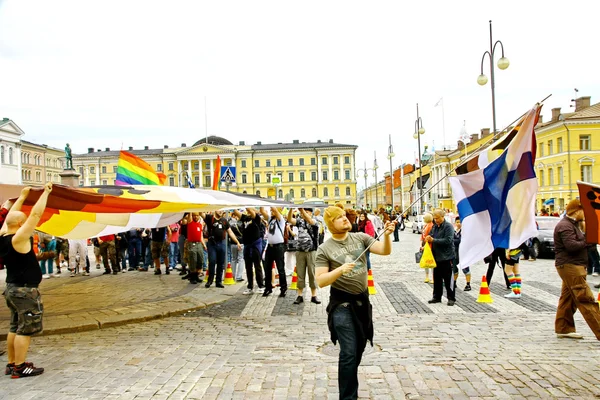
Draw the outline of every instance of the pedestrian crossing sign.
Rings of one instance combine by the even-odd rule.
[[[236,167],[228,166],[222,166],[220,171],[221,175],[220,181],[223,183],[228,184],[236,183]]]

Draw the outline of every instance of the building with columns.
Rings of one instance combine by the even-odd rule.
[[[236,166],[236,183],[228,188],[221,184],[221,190],[258,195],[262,197],[285,200],[300,203],[312,198],[322,199],[327,205],[339,202],[354,206],[356,199],[355,157],[357,145],[338,144],[330,141],[304,142],[295,139],[290,143],[282,143],[264,144],[260,141],[250,145],[241,140],[236,146],[225,138],[210,136],[198,141],[189,147],[184,143],[175,148],[170,148],[166,145],[161,149],[151,149],[147,146],[140,150],[130,147],[126,150],[148,162],[156,171],[164,173],[167,177],[166,185],[172,186],[187,187],[187,176],[197,188],[211,188],[218,155],[221,161],[221,166]],[[89,148],[87,153],[73,155],[73,166],[80,174],[80,186],[109,185],[114,184],[119,156],[119,150]],[[277,184],[273,182],[273,177],[279,177],[281,183]]]
[[[21,158],[21,137],[25,134],[13,121],[8,118],[3,118],[0,122],[0,183],[7,184],[21,184],[22,169]]]
[[[44,144],[37,144],[23,140],[21,140],[21,178],[22,184],[29,185],[42,185],[47,182],[60,183],[61,179],[59,173],[63,171],[64,167],[64,151]]]

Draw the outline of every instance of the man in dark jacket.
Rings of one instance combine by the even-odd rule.
[[[587,255],[587,245],[582,225],[584,218],[583,208],[579,200],[575,199],[569,202],[566,208],[566,215],[556,226],[554,232],[555,254],[555,264],[557,271],[563,282],[555,320],[555,332],[559,338],[567,338],[580,339],[584,337],[576,332],[573,313],[578,309],[598,340],[600,340],[600,310],[586,281]]]
[[[455,258],[454,245],[453,241],[454,237],[454,229],[451,223],[445,220],[445,212],[441,209],[436,209],[433,213],[433,220],[434,224],[430,234],[425,239],[432,247],[432,252],[437,266],[433,270],[434,281],[433,298],[427,302],[431,304],[441,302],[443,291],[443,284],[446,288],[448,302],[448,306],[453,306],[455,303],[455,297],[453,277],[452,262]]]

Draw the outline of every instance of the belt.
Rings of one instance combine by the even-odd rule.
[[[269,247],[282,246],[285,244],[283,243],[278,243],[274,244],[268,244]]]
[[[18,287],[33,288],[38,288],[39,285],[37,284],[18,283],[7,283],[7,286],[10,285],[14,287]]]

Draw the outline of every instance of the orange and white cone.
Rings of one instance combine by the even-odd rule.
[[[478,298],[475,302],[484,303],[492,303],[493,301],[490,295],[489,286],[488,288],[486,277],[487,276],[483,276],[479,294]]]
[[[374,285],[373,275],[372,274],[372,270],[368,270],[368,287],[369,295],[373,295],[377,294],[377,291]]]
[[[597,303],[600,303],[600,290],[599,288],[597,299]]]
[[[276,268],[276,264],[277,263],[273,262],[273,270],[274,270],[272,275],[273,277],[273,282],[272,287],[279,287],[280,283],[279,282],[279,278],[278,269]]]
[[[299,289],[297,287],[298,276],[296,272],[296,266],[292,275],[292,279],[291,284],[289,288],[289,290],[295,290]]]
[[[224,285],[233,285],[236,283],[234,279],[232,270],[231,265],[232,264],[228,263],[226,270],[225,278],[223,282]]]

